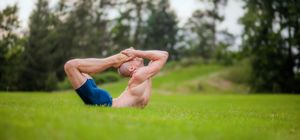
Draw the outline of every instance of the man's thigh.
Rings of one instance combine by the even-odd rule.
[[[89,74],[83,73],[81,74],[88,79],[92,79],[92,78]]]
[[[77,69],[75,67],[74,69],[70,69],[67,71],[66,72],[68,78],[71,84],[74,89],[78,89],[80,87],[85,83],[88,78],[82,73]]]

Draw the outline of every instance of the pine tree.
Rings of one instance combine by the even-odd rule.
[[[29,32],[28,41],[26,44],[24,54],[24,58],[23,58],[25,66],[22,73],[22,81],[23,81],[20,85],[22,90],[53,90],[56,86],[57,79],[55,71],[56,66],[54,65],[55,59],[54,57],[56,52],[55,48],[56,46],[52,44],[53,38],[52,34],[55,26],[53,23],[53,16],[50,12],[48,6],[48,2],[45,0],[39,0],[36,5],[36,9],[35,9],[30,17]]]
[[[0,90],[7,90],[5,91],[13,90],[17,90],[18,88],[19,72],[22,65],[20,57],[21,57],[23,48],[23,39],[20,38],[15,31],[19,28],[19,22],[17,14],[18,8],[15,4],[14,6],[7,6],[4,10],[0,11]]]

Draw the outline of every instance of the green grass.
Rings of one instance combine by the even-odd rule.
[[[50,94],[45,94],[41,92],[31,93],[0,93],[0,140],[19,139],[118,139],[180,139],[265,139],[275,140],[278,139],[300,139],[300,96],[296,95],[246,94],[237,94],[236,85],[234,85],[218,88],[224,84],[211,84],[211,81],[215,82],[223,79],[218,79],[218,75],[227,68],[217,66],[205,66],[199,65],[185,68],[186,72],[181,69],[165,71],[154,80],[154,91],[149,105],[144,109],[125,108],[119,109],[84,105],[78,96],[72,91],[68,91],[54,92]],[[101,86],[113,93],[114,98],[123,90],[126,85],[126,81],[122,81],[117,83]],[[188,89],[181,88],[177,86],[188,86]]]
[[[154,95],[148,107],[144,110],[136,109],[116,109],[83,105],[79,98],[74,94],[17,94],[0,94],[1,101],[0,104],[0,138],[4,140],[13,139],[120,139],[124,138],[129,139],[223,139],[300,139],[300,100],[299,96],[293,95],[228,95],[224,96],[218,95],[174,95],[170,96],[164,95]]]

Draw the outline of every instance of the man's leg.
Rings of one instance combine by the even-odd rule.
[[[111,57],[107,57],[109,58],[98,59],[94,58],[80,59],[74,59],[70,60],[65,64],[64,68],[68,78],[70,81],[74,89],[77,89],[84,84],[87,79],[91,78],[88,74],[92,74],[94,73],[101,72],[114,65],[114,62]]]
[[[133,58],[134,57],[129,57],[123,54],[118,54],[105,58],[99,59],[95,58],[79,59],[74,59],[70,60],[65,64],[64,68],[67,75],[74,89],[76,89],[78,88],[85,83],[86,79],[87,79],[90,77],[85,74],[91,74],[104,71],[105,70],[110,67],[114,67],[116,68],[120,66],[123,63]]]

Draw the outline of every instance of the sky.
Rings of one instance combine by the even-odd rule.
[[[242,26],[238,24],[238,19],[244,14],[244,10],[242,8],[243,4],[241,0],[228,0],[228,2],[227,6],[224,10],[225,15],[225,19],[222,24],[218,25],[218,29],[226,29],[231,33],[232,33],[237,36],[239,36],[242,32]],[[179,26],[183,26],[186,22],[188,18],[192,15],[193,11],[205,8],[205,5],[204,5],[199,2],[201,0],[170,0],[170,3],[171,7],[176,13],[178,17],[179,22]],[[28,24],[28,20],[32,10],[34,9],[35,3],[38,0],[0,0],[0,10],[4,9],[7,5],[12,5],[16,2],[19,8],[20,8],[18,14],[21,21],[21,27],[25,29],[26,29]],[[50,7],[54,5],[59,1],[57,0],[49,0],[50,2]],[[238,38],[236,42],[238,44],[240,44],[240,39]]]

